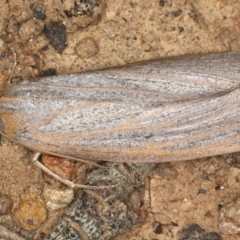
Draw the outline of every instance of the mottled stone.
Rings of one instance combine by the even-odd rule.
[[[189,226],[183,229],[180,233],[180,238],[177,239],[182,240],[218,240],[222,240],[222,238],[218,233],[214,232],[208,232],[204,229],[202,228],[198,225],[194,223]]]
[[[97,0],[74,0],[76,1],[69,0],[65,0],[64,3],[64,8],[63,13],[67,16],[66,23],[67,28],[72,29],[72,31],[74,27],[83,29],[92,24],[96,23],[100,19],[102,10],[102,5],[101,1]]]
[[[71,231],[75,232],[74,237],[78,234],[81,235],[84,233],[92,240],[107,240],[118,234],[128,227],[132,226],[136,220],[136,216],[132,211],[128,209],[126,205],[122,200],[126,198],[133,190],[133,186],[136,187],[140,186],[144,177],[155,164],[136,164],[130,163],[119,164],[115,163],[113,164],[109,163],[106,165],[110,168],[94,170],[89,176],[87,183],[91,185],[112,185],[117,186],[102,189],[90,190],[81,190],[64,215],[63,219],[59,221],[58,225],[56,227],[45,239],[49,240],[58,239],[75,239],[68,236],[68,232]],[[79,235],[77,239],[83,239]],[[73,230],[72,226],[78,228]]]

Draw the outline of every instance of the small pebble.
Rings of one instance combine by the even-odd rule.
[[[219,223],[219,229],[221,233],[226,234],[240,234],[240,198],[239,196],[236,200],[231,203],[230,203],[222,208],[221,208],[220,212]]]
[[[13,206],[13,203],[9,195],[0,195],[0,215],[6,215],[10,213]]]
[[[43,195],[46,201],[46,205],[48,210],[52,211],[60,209],[68,206],[71,201],[72,201],[74,197],[74,193],[73,189],[69,188],[68,188],[64,190],[53,189],[52,187],[45,185],[43,192]]]
[[[4,41],[1,37],[0,39],[0,47],[3,47],[4,43]]]
[[[46,15],[44,13],[38,12],[34,12],[33,16],[37,19],[44,21],[46,19]]]
[[[63,51],[67,46],[66,28],[64,24],[61,22],[52,22],[50,23],[44,27],[43,32],[45,36],[49,41],[50,45],[54,48],[57,53],[61,54]]]
[[[19,35],[20,35],[22,39],[28,40],[37,36],[41,34],[44,28],[44,24],[43,22],[39,20],[34,20],[32,19],[28,21],[21,24],[19,31]]]
[[[219,169],[219,165],[215,163],[211,163],[206,167],[205,172],[207,175],[215,175]]]
[[[128,203],[127,201],[127,203],[128,207],[133,211],[136,213],[140,210],[141,205],[142,195],[140,191],[136,189],[131,193]]]
[[[41,12],[41,13],[45,12],[45,8],[43,4],[38,3],[35,3],[31,4],[30,8],[35,12]]]
[[[17,207],[13,210],[12,215],[14,222],[16,222],[18,226],[22,228],[30,231],[32,230],[36,230],[46,219],[47,215],[47,211],[43,202],[38,196],[31,196],[27,195],[22,197]]]
[[[208,232],[204,229],[202,228],[198,225],[194,223],[185,228],[180,231],[178,240],[191,240],[195,239],[202,240],[222,240],[222,238],[218,233],[214,232]]]
[[[158,164],[156,168],[155,169],[155,173],[164,179],[173,179],[177,177],[178,173],[178,172],[174,167],[172,164],[167,162],[168,163],[162,163]]]
[[[96,55],[99,51],[99,47],[96,41],[92,38],[88,37],[89,38],[85,38],[79,41],[76,46],[76,51],[79,57],[85,59],[87,59]]]

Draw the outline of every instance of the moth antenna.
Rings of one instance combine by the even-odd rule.
[[[43,171],[57,180],[63,183],[71,188],[80,188],[96,190],[97,189],[104,189],[114,187],[114,185],[104,186],[92,186],[81,184],[76,184],[73,182],[63,178],[53,172],[46,167],[41,163],[40,163],[38,159],[41,154],[42,153],[36,152],[34,155],[32,160],[35,165]]]
[[[99,168],[108,169],[108,167],[100,165],[96,163],[92,162],[91,161],[78,158],[69,156],[66,156],[61,154],[57,154],[53,152],[42,152],[53,156],[64,158],[67,158],[68,160],[75,161],[91,165]],[[38,152],[40,149],[33,148],[32,150],[36,152]],[[23,144],[20,145],[24,146]],[[19,141],[18,143],[20,144]]]
[[[67,158],[69,160],[75,161],[87,164],[100,168],[104,169],[108,169],[110,167],[103,166],[93,162],[87,160],[75,158],[73,157],[67,156],[56,154],[51,154],[51,155],[60,157],[65,158]]]

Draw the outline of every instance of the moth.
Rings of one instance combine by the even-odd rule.
[[[25,81],[15,85],[9,84],[4,90],[0,100],[0,132],[10,139],[35,151],[48,154],[91,161],[98,160],[117,162],[159,162],[185,160],[238,151],[240,150],[240,55],[236,53],[223,53],[148,62],[140,65],[69,75],[44,77],[34,82]]]

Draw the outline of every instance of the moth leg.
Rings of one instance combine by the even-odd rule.
[[[76,184],[70,181],[59,176],[50,170],[46,167],[40,162],[39,161],[39,156],[42,154],[38,152],[36,152],[33,157],[33,159],[32,159],[34,164],[43,171],[57,180],[72,188],[79,188],[92,189],[96,190],[97,189],[103,189],[108,188],[113,186],[93,186],[78,184]]]

